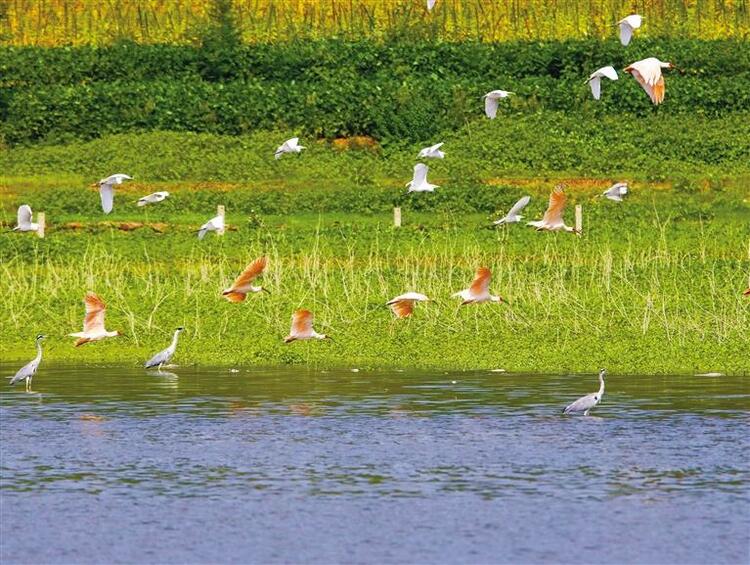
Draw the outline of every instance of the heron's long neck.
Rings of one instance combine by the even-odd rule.
[[[599,395],[600,399],[603,394],[605,387],[604,379],[602,375],[600,373],[599,377],[600,383],[600,387],[598,393],[598,397]]]
[[[170,349],[175,349],[177,344],[178,338],[180,333],[179,331],[175,331],[172,342],[171,341]]]
[[[36,341],[37,353],[35,360],[36,362],[40,361],[42,357],[42,353],[41,340]]]

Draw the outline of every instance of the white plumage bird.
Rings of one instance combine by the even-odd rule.
[[[427,182],[428,167],[424,164],[420,163],[415,165],[412,180],[406,183],[408,189],[407,193],[414,192],[434,192],[435,188],[439,187],[439,185],[434,185]]]
[[[619,34],[622,45],[626,46],[630,43],[634,30],[640,28],[642,23],[642,16],[635,13],[624,18],[617,23],[619,27]]]
[[[264,256],[255,260],[247,266],[243,272],[236,278],[231,287],[224,290],[222,294],[224,298],[231,302],[236,303],[244,301],[248,293],[257,293],[263,291],[270,292],[261,286],[255,286],[251,283],[264,272],[267,264],[267,258]]]
[[[144,368],[158,367],[158,370],[161,370],[162,365],[167,364],[173,356],[175,352],[179,336],[184,329],[184,327],[178,327],[175,331],[170,345],[165,349],[156,354],[144,364]]]
[[[106,304],[95,293],[89,291],[84,298],[85,308],[85,315],[83,327],[83,331],[69,334],[70,336],[79,338],[75,341],[75,346],[78,347],[87,343],[101,340],[108,337],[114,337],[122,335],[119,331],[107,331],[105,328],[105,322]]]
[[[574,227],[567,226],[564,222],[563,217],[563,213],[566,201],[566,197],[563,185],[557,185],[550,194],[549,205],[542,219],[538,221],[527,222],[527,225],[535,227],[539,231],[543,230],[552,231],[565,231],[580,234]]]
[[[618,75],[613,66],[606,66],[597,70],[591,74],[587,82],[589,83],[594,99],[599,100],[601,96],[601,78],[607,78],[613,81],[618,80]]]
[[[220,231],[224,230],[225,226],[225,221],[224,216],[219,215],[209,220],[208,222],[204,223],[198,231],[198,239],[202,240],[208,232],[213,231],[213,232]]]
[[[36,342],[37,354],[35,358],[16,372],[14,376],[8,378],[10,379],[9,384],[14,385],[22,380],[25,380],[26,391],[30,391],[31,384],[33,377],[36,373],[42,358],[42,354],[41,341],[47,337],[40,333],[36,338]]]
[[[171,194],[167,191],[159,191],[148,195],[141,198],[137,201],[137,206],[142,207],[151,204],[158,203],[164,201]]]
[[[589,411],[598,404],[601,400],[605,390],[604,377],[606,374],[606,370],[602,368],[599,372],[600,387],[598,392],[592,393],[577,399],[576,401],[565,407],[562,414],[568,414],[576,412],[583,412],[583,416],[588,416]]]
[[[418,153],[418,158],[435,158],[442,159],[445,157],[445,153],[439,149],[445,144],[442,142],[423,149]]]
[[[300,340],[319,339],[317,340],[331,339],[329,335],[317,333],[313,328],[313,314],[308,310],[303,309],[295,311],[292,317],[292,322],[289,336],[285,337],[284,342],[289,343],[293,341]]]
[[[671,69],[675,66],[669,62],[662,62],[658,58],[650,57],[633,63],[623,70],[629,73],[634,77],[649,96],[654,105],[661,104],[664,100],[666,88],[662,72],[662,68]]]
[[[286,141],[281,145],[277,149],[275,153],[275,159],[279,159],[283,154],[288,153],[301,153],[302,149],[306,148],[303,146],[299,145],[299,139],[297,136]]]
[[[430,11],[434,8],[436,1],[437,0],[427,0],[427,10]]]
[[[411,316],[416,302],[421,302],[430,300],[426,295],[416,292],[408,292],[397,296],[390,300],[386,303],[397,318],[405,318]]]
[[[13,231],[19,231],[23,232],[30,231],[37,231],[40,226],[36,223],[32,223],[32,210],[29,205],[23,204],[17,209],[17,225],[13,229]]]
[[[469,288],[457,292],[452,295],[454,297],[459,297],[463,299],[462,305],[477,304],[487,302],[501,303],[506,301],[499,296],[492,295],[489,290],[489,286],[491,281],[491,272],[489,268],[485,267],[479,267],[476,271],[474,280]]]
[[[528,204],[530,200],[530,196],[526,195],[518,200],[504,217],[494,222],[495,225],[507,224],[520,222],[523,217],[520,213]]]
[[[502,90],[493,90],[484,95],[483,98],[485,101],[485,113],[488,118],[493,119],[496,117],[498,106],[500,100],[508,97],[515,93]]]
[[[102,208],[105,214],[109,214],[113,210],[114,192],[114,186],[117,185],[122,184],[124,180],[132,180],[132,177],[122,173],[118,173],[105,178],[94,184],[94,186],[98,185],[99,189]]]
[[[622,202],[624,197],[628,192],[628,183],[624,182],[620,182],[613,185],[602,193],[602,197],[603,196],[610,200],[618,202]]]

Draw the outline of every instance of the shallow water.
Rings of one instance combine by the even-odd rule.
[[[125,367],[42,366],[30,394],[4,385],[0,394],[1,446],[0,560],[4,563],[27,562],[578,562],[747,563],[750,558],[750,489],[749,452],[750,377],[609,377],[603,403],[588,417],[561,417],[563,405],[597,388],[596,376],[511,375],[499,373],[381,372],[321,371],[292,368],[239,370],[178,367],[163,375]],[[1,374],[12,374],[19,366],[3,364]]]

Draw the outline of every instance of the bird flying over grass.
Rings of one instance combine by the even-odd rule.
[[[106,304],[93,292],[89,291],[84,298],[85,310],[85,315],[83,327],[83,331],[69,334],[70,336],[79,338],[75,341],[75,346],[78,347],[87,343],[101,340],[108,337],[114,337],[123,335],[118,331],[107,331],[105,328],[105,322]]]
[[[297,136],[286,141],[280,146],[277,149],[275,153],[275,159],[279,159],[283,154],[288,153],[301,153],[302,149],[306,147],[299,145],[299,139]]]
[[[201,227],[198,231],[198,239],[202,240],[208,232],[212,231],[215,232],[224,230],[225,225],[225,221],[224,216],[219,215],[211,219],[207,222],[201,226]]]
[[[591,74],[587,82],[588,82],[595,100],[599,100],[601,96],[601,78],[607,78],[613,81],[618,80],[618,75],[613,66],[606,66],[597,70]]]
[[[666,88],[664,78],[662,74],[662,69],[673,69],[674,65],[669,62],[663,62],[653,56],[633,63],[623,70],[629,73],[634,77],[649,96],[653,104],[658,105],[662,103],[665,97]]]
[[[13,229],[13,231],[18,231],[25,232],[30,231],[34,232],[39,229],[39,225],[36,223],[32,223],[32,210],[30,206],[26,204],[22,204],[17,211],[17,225]]]
[[[613,185],[602,193],[601,197],[602,196],[613,201],[622,202],[624,197],[628,192],[628,182],[620,182]]]
[[[642,16],[636,14],[632,14],[620,20],[617,24],[619,27],[619,35],[622,46],[627,46],[631,41],[634,30],[640,28],[642,23]]]
[[[435,158],[442,159],[445,157],[445,153],[439,149],[445,144],[442,142],[422,149],[418,154],[418,158]]]
[[[582,411],[584,416],[588,416],[589,411],[601,401],[604,391],[605,386],[604,382],[604,378],[606,374],[606,370],[602,368],[599,372],[600,387],[598,392],[592,393],[582,397],[564,408],[563,414],[568,414]]]
[[[434,185],[427,182],[428,167],[424,164],[420,163],[415,165],[412,180],[405,184],[408,188],[407,193],[414,192],[434,192],[435,188],[439,187],[439,185]]]
[[[476,304],[487,302],[501,303],[506,301],[501,297],[490,294],[489,287],[491,280],[491,272],[489,268],[485,267],[479,267],[476,271],[474,280],[468,288],[457,292],[452,295],[454,297],[459,297],[463,299],[461,305]]]
[[[240,275],[236,278],[231,287],[224,290],[222,294],[228,301],[235,303],[241,302],[245,300],[248,293],[252,292],[255,293],[263,291],[270,292],[261,286],[254,286],[251,284],[256,278],[262,274],[266,267],[268,259],[264,256],[257,259],[250,263]]]
[[[308,310],[303,309],[293,312],[290,334],[283,339],[286,344],[298,340],[302,340],[317,339],[322,340],[331,338],[325,334],[320,334],[313,329],[313,313]]]
[[[167,191],[159,191],[148,195],[141,198],[137,201],[137,206],[142,207],[147,205],[156,203],[164,201],[171,194]]]
[[[502,90],[493,90],[484,95],[483,98],[485,101],[485,113],[488,118],[493,119],[496,117],[499,101],[515,93]]]
[[[539,231],[543,230],[552,231],[564,231],[576,233],[580,235],[576,229],[565,224],[563,218],[563,213],[566,201],[566,196],[564,192],[564,185],[560,184],[555,187],[551,193],[548,207],[542,219],[538,221],[527,222],[527,225],[533,226]]]
[[[495,225],[507,224],[520,222],[523,217],[520,213],[528,204],[530,200],[530,196],[526,195],[518,200],[504,217],[494,222]]]
[[[423,294],[415,292],[408,292],[393,298],[386,303],[397,318],[405,318],[411,316],[416,302],[429,301],[429,298]]]
[[[100,197],[102,208],[105,214],[109,214],[113,210],[114,192],[114,186],[117,185],[122,184],[124,180],[132,180],[132,177],[121,173],[108,176],[91,186],[99,186]]]

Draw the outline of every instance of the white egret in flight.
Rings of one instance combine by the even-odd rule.
[[[653,104],[657,105],[663,102],[665,95],[665,82],[662,73],[662,68],[671,69],[675,66],[669,62],[662,62],[657,58],[651,57],[633,63],[623,70],[629,73],[634,77],[649,96]]]
[[[288,153],[301,153],[301,150],[306,148],[303,146],[299,145],[299,139],[297,136],[286,141],[280,146],[277,149],[275,153],[275,159],[279,159],[283,154]]]
[[[132,177],[120,173],[118,174],[114,174],[101,180],[93,185],[94,186],[98,185],[99,189],[102,208],[105,214],[109,214],[113,210],[114,190],[114,185],[122,184],[124,180],[132,180]]]
[[[499,101],[500,100],[506,98],[515,93],[502,90],[494,90],[482,96],[485,101],[485,113],[488,118],[493,119],[496,117]]]
[[[416,302],[429,301],[429,298],[423,294],[415,292],[408,292],[395,297],[387,302],[386,305],[389,306],[392,311],[397,318],[405,318],[411,316]]]
[[[592,393],[582,397],[569,405],[563,410],[563,414],[567,414],[577,412],[583,412],[584,416],[587,416],[590,410],[594,407],[601,401],[604,391],[605,386],[604,381],[606,370],[602,368],[599,372],[600,387],[598,392]]]
[[[242,273],[236,278],[231,287],[224,290],[222,294],[228,301],[235,303],[241,302],[245,300],[248,293],[252,292],[255,293],[263,291],[270,292],[261,286],[255,286],[250,283],[262,274],[266,267],[268,259],[264,256],[257,259],[248,265]]]
[[[643,17],[635,13],[624,18],[617,23],[620,29],[619,35],[622,45],[626,46],[630,43],[633,33],[633,31],[641,27]]]
[[[618,75],[613,66],[606,66],[597,70],[591,74],[587,82],[589,83],[594,99],[599,100],[601,96],[601,78],[607,78],[613,81],[618,80]]]
[[[520,222],[523,217],[520,213],[528,204],[530,200],[530,196],[526,195],[518,200],[504,217],[494,222],[495,225],[507,224]]]
[[[114,337],[122,335],[119,331],[107,331],[105,328],[105,322],[106,304],[93,292],[89,291],[84,298],[85,308],[85,315],[83,327],[83,331],[69,334],[70,336],[79,338],[75,341],[75,346],[78,347],[87,343],[101,340],[108,337]]]
[[[13,231],[19,231],[23,232],[30,231],[37,231],[40,226],[36,223],[32,223],[32,210],[29,205],[23,204],[17,209],[17,225],[13,229]]]
[[[489,287],[491,279],[491,272],[489,268],[485,267],[479,267],[476,271],[475,277],[470,287],[466,289],[457,292],[452,295],[454,297],[459,297],[463,299],[462,305],[477,304],[487,302],[501,303],[506,301],[501,297],[490,294]]]
[[[219,215],[211,219],[207,222],[201,226],[201,227],[198,231],[198,239],[202,240],[209,231],[220,231],[224,229],[225,225],[224,220],[224,216]]]
[[[563,231],[576,233],[580,235],[576,229],[565,224],[563,218],[563,213],[566,201],[566,196],[564,192],[564,186],[561,184],[555,187],[551,193],[548,207],[542,219],[538,221],[527,222],[527,225],[533,226],[539,231],[543,230],[554,231]]]
[[[440,149],[444,143],[442,142],[423,149],[418,153],[418,158],[435,158],[442,159],[445,157],[445,153],[442,151]]]
[[[320,334],[313,329],[313,314],[308,310],[303,309],[293,312],[290,334],[283,339],[286,344],[298,340],[302,340],[317,339],[322,340],[331,338],[325,334]]]
[[[427,182],[428,167],[424,164],[420,163],[415,165],[412,180],[406,183],[408,189],[407,193],[414,192],[434,192],[435,188],[439,187],[439,185],[434,185]]]
[[[628,192],[628,182],[620,182],[613,185],[602,193],[602,197],[603,196],[610,200],[618,202],[622,202],[624,197]]]
[[[159,191],[148,195],[141,198],[137,201],[137,205],[140,207],[164,201],[168,196],[169,198],[170,193],[166,191]]]

